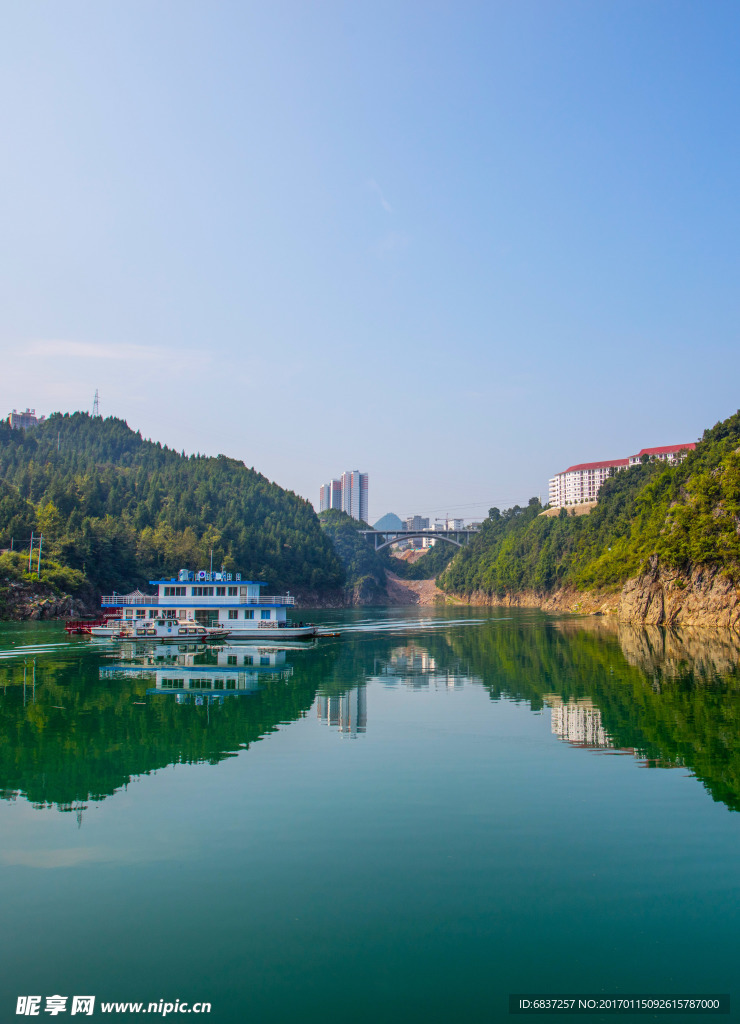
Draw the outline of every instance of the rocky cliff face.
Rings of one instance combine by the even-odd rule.
[[[646,572],[626,582],[621,592],[561,590],[545,595],[527,591],[498,597],[478,592],[460,599],[466,603],[540,608],[545,611],[590,614],[613,615],[621,622],[677,627],[693,626],[732,629],[740,633],[740,589],[718,569],[696,566],[685,572],[660,566],[657,556],[653,556]]]
[[[621,621],[672,626],[702,626],[725,627],[740,630],[740,592],[734,583],[722,574],[719,569],[696,566],[688,572],[679,572],[660,565],[657,556],[652,556],[648,570],[640,576],[627,582],[621,592],[617,615]]]
[[[94,601],[75,598],[66,594],[56,594],[51,587],[41,584],[5,580],[0,582],[0,620],[45,620],[77,617],[93,614],[98,610]]]

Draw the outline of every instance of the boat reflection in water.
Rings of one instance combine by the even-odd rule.
[[[197,704],[221,702],[227,697],[248,695],[257,692],[265,678],[289,680],[294,669],[286,660],[286,649],[281,646],[239,646],[223,646],[204,652],[202,648],[191,648],[182,644],[175,650],[169,645],[159,645],[143,655],[137,650],[122,651],[122,658],[135,658],[131,661],[123,660],[119,664],[100,667],[100,679],[153,677],[154,685],[147,688],[146,695],[174,694],[177,704],[193,703]]]

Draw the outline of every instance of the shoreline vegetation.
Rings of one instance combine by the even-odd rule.
[[[0,593],[0,614],[47,618],[41,597],[67,598],[81,602],[90,613],[99,610],[99,594],[145,589],[151,579],[174,575],[181,566],[208,566],[268,581],[274,588],[305,596],[338,594],[344,580],[343,568],[310,503],[235,459],[181,453],[144,438],[120,419],[56,413],[26,432],[0,423]],[[26,572],[31,535],[44,537],[39,580],[35,553]]]
[[[546,509],[533,497],[525,508],[491,509],[478,534],[461,551],[439,543],[417,560],[408,562],[373,548],[359,532],[366,525],[335,509],[317,516],[310,503],[234,459],[180,453],[144,439],[121,420],[57,414],[27,432],[0,423],[0,619],[43,619],[97,613],[100,592],[132,590],[188,564],[209,564],[264,579],[276,588],[289,588],[304,608],[446,603],[532,607],[555,613],[612,616],[620,621],[673,627],[706,626],[740,631],[740,412],[705,432],[696,449],[675,467],[649,460],[616,474],[601,487],[598,504],[583,516],[575,509]],[[31,532],[44,537],[40,578],[29,566],[27,550]]]
[[[740,630],[740,412],[704,432],[695,450],[676,466],[650,460],[616,474],[601,487],[597,506],[588,515],[578,516],[562,508],[556,516],[543,516],[539,500],[533,497],[526,508],[491,509],[478,535],[460,552],[436,582],[445,593],[465,603],[542,608],[546,611],[615,615],[620,621],[677,627],[702,626]]]

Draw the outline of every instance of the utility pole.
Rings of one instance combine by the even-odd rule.
[[[31,571],[32,559],[34,537],[33,530],[31,534],[29,553],[29,562],[28,569],[29,575]]]
[[[40,571],[41,555],[43,538],[43,534],[41,534],[39,540],[38,557],[38,561],[37,574],[40,580]]]

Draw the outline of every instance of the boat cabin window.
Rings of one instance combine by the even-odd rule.
[[[266,610],[262,610],[261,613],[261,619],[265,620],[270,618],[270,610],[268,609]]]
[[[237,619],[238,617],[238,610],[234,609],[230,609],[228,612],[228,617],[230,620],[233,619]]]
[[[145,609],[137,609],[136,612],[136,617],[139,618],[145,618],[146,614],[146,613]],[[133,613],[133,609],[131,613],[132,615]]]
[[[233,586],[229,586],[231,587],[228,587],[228,596],[237,596],[238,594],[238,588]]]
[[[254,610],[249,609],[244,611],[244,618],[247,619],[254,619]]]
[[[216,589],[216,596],[225,596],[226,594],[226,588],[223,586],[217,586]]]

